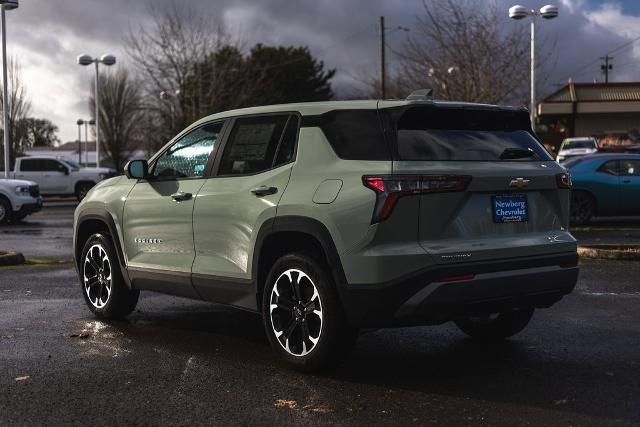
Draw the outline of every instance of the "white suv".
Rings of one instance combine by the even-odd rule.
[[[579,137],[575,138],[567,138],[562,143],[556,159],[559,164],[571,158],[595,153],[598,151],[598,147],[596,139],[592,137]]]
[[[29,181],[9,179],[0,179],[0,224],[4,224],[10,221],[15,221],[20,220],[30,214],[41,210],[42,206],[42,197],[40,196],[39,187],[35,182]]]

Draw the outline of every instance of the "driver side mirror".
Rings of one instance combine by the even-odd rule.
[[[126,164],[125,169],[125,174],[127,178],[132,179],[146,179],[148,176],[148,164],[146,160],[131,160]]]

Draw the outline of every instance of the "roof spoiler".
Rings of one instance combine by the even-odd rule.
[[[414,91],[405,99],[409,101],[429,100],[433,100],[433,89],[429,88],[425,89],[422,89]]]

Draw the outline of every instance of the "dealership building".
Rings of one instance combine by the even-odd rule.
[[[636,137],[639,137],[640,121],[640,82],[602,83],[574,83],[569,80],[569,83],[541,101],[537,107],[539,126],[538,132],[545,143],[557,147],[564,137],[594,136],[599,139],[617,140],[624,144],[626,141],[637,142]]]

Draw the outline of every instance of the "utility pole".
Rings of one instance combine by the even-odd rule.
[[[380,16],[379,21],[379,32],[380,54],[380,81],[381,99],[386,99],[386,75],[385,44],[385,29],[384,16]]]
[[[612,70],[613,65],[608,62],[613,59],[615,58],[607,55],[604,57],[600,57],[600,59],[604,61],[604,64],[601,64],[601,69],[605,76],[605,84],[609,83],[608,82],[609,71]]]

